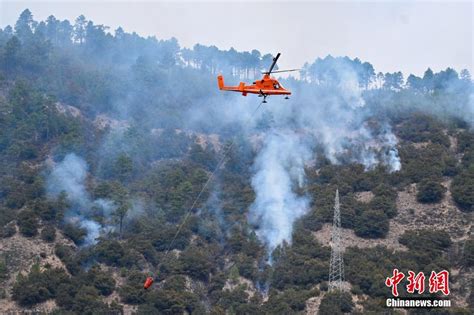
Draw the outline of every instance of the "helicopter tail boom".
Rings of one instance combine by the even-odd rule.
[[[218,81],[218,86],[220,90],[235,91],[240,92],[244,92],[245,88],[245,83],[243,82],[239,82],[241,83],[237,86],[225,86],[224,81],[224,79],[222,75],[220,75],[217,77]]]
[[[218,86],[221,91],[224,87],[224,79],[222,75],[220,75],[217,77],[218,81]]]

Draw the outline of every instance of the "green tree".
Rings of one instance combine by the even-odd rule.
[[[0,281],[4,280],[8,275],[8,269],[6,264],[4,260],[0,260]]]
[[[31,237],[36,236],[38,232],[37,230],[39,225],[38,220],[36,216],[33,211],[29,210],[25,210],[21,211],[18,217],[18,223],[20,234],[21,232],[24,236]]]
[[[40,303],[57,296],[59,284],[69,282],[69,278],[63,269],[58,268],[54,269],[50,269],[43,272],[40,271],[39,265],[36,264],[32,267],[30,272],[27,276],[19,275],[12,289],[12,298],[21,305],[30,307],[38,303]]]
[[[41,234],[41,238],[47,242],[54,242],[54,241],[56,237],[56,230],[54,226],[50,225],[47,225],[42,229]]]
[[[33,35],[34,28],[35,28],[37,23],[33,20],[33,16],[30,10],[29,9],[25,9],[20,15],[20,16],[15,25],[15,35],[16,35],[23,41],[25,41],[30,40]]]
[[[400,243],[406,246],[411,250],[419,252],[425,255],[428,255],[431,260],[436,256],[439,256],[443,251],[451,246],[452,242],[448,233],[444,231],[440,230],[424,230],[417,230],[413,231],[407,230],[399,239]]]
[[[352,298],[350,294],[346,292],[342,293],[337,291],[335,292],[326,293],[321,302],[319,309],[319,314],[324,315],[333,315],[339,314],[350,313],[354,307],[354,303],[352,302]]]
[[[125,217],[131,206],[130,202],[126,201],[122,201],[117,207],[115,211],[114,212],[114,216],[116,216],[119,223],[119,234],[120,238],[122,238],[123,228],[123,224]]]
[[[105,296],[109,296],[115,289],[116,282],[112,276],[107,272],[101,271],[99,267],[92,267],[87,273],[86,278],[88,284],[92,284],[98,290],[101,295]]]
[[[194,278],[201,280],[207,280],[211,271],[213,270],[213,266],[210,254],[202,249],[192,246],[191,246],[182,253],[181,260],[183,268],[183,272],[189,275]]]
[[[438,182],[431,179],[424,179],[418,184],[417,201],[424,203],[435,203],[441,201],[446,191],[446,188]]]
[[[383,88],[391,90],[399,90],[402,88],[403,80],[403,74],[400,72],[396,72],[392,73],[385,73],[384,78]]]
[[[80,245],[84,243],[85,238],[87,235],[87,231],[85,228],[79,227],[72,223],[65,223],[62,229],[65,236],[72,240],[76,245]]]
[[[7,74],[11,74],[15,72],[20,65],[20,61],[21,55],[20,56],[21,48],[21,44],[19,40],[16,36],[14,36],[8,40],[4,47],[3,56],[2,54],[0,59],[2,67]]]
[[[369,238],[379,238],[384,237],[387,235],[389,228],[389,222],[387,217],[382,211],[378,210],[368,210],[363,212],[361,216],[357,217],[354,229],[354,231],[357,236]]]
[[[80,288],[74,298],[74,301],[71,310],[79,314],[104,314],[108,313],[108,305],[106,304],[100,299],[99,292],[95,287],[86,285]]]
[[[129,179],[133,172],[133,160],[128,156],[124,154],[121,154],[116,160],[113,167],[114,177],[118,178],[119,180],[123,182]]]
[[[74,28],[74,39],[82,45],[86,36],[86,26],[88,22],[85,17],[84,15],[81,15],[76,18]]]
[[[465,242],[463,252],[463,262],[465,266],[470,267],[474,266],[474,239],[470,239]]]
[[[450,189],[454,200],[462,209],[468,212],[474,211],[474,165],[473,165],[462,172],[454,178]]]

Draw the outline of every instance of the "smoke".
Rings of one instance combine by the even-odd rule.
[[[309,201],[307,197],[298,195],[296,190],[303,187],[304,179],[304,164],[311,158],[311,153],[307,146],[302,143],[302,139],[295,132],[288,130],[273,130],[265,136],[264,144],[255,161],[254,166],[256,173],[252,179],[251,184],[256,194],[256,198],[250,209],[248,221],[257,227],[257,235],[266,245],[271,253],[283,241],[291,242],[291,236],[293,223],[307,212]]]
[[[263,144],[255,160],[253,167],[254,173],[251,183],[257,197],[250,208],[248,221],[256,227],[258,237],[267,247],[270,253],[278,246],[284,242],[290,243],[294,222],[308,211],[309,197],[299,195],[297,191],[303,187],[305,180],[304,165],[311,160],[315,147],[320,146],[328,159],[335,164],[354,162],[363,164],[367,170],[371,169],[380,164],[386,165],[389,171],[399,171],[401,166],[397,148],[397,140],[388,122],[371,121],[372,113],[367,109],[357,77],[351,69],[341,65],[335,68],[339,80],[328,85],[320,85],[300,82],[303,86],[290,101],[271,98],[270,105],[265,108],[266,113],[260,116],[260,120],[270,117],[268,124],[271,126],[263,140]],[[247,133],[256,132],[248,129]],[[253,125],[246,128],[253,129]]]
[[[389,120],[378,115],[366,105],[364,93],[355,71],[347,62],[333,64],[331,69],[323,71],[332,77],[329,79],[321,78],[320,82],[310,82],[288,79],[280,82],[294,93],[288,101],[278,97],[269,97],[269,102],[262,105],[259,111],[255,112],[256,107],[261,100],[252,96],[244,97],[230,93],[219,95],[212,94],[204,100],[196,100],[187,113],[186,129],[230,135],[243,134],[252,142],[262,140],[262,144],[253,164],[252,186],[257,197],[249,210],[248,221],[256,227],[258,236],[270,252],[284,242],[291,243],[291,236],[294,222],[307,212],[309,199],[296,193],[304,184],[304,167],[311,159],[315,148],[319,148],[333,164],[362,163],[367,171],[382,163],[390,172],[399,171],[401,167],[397,146],[397,137],[393,134]],[[236,81],[225,84],[236,85]]]
[[[399,171],[401,166],[397,148],[397,139],[393,133],[389,121],[378,117],[374,119],[375,113],[366,104],[364,93],[355,70],[346,62],[332,64],[333,68],[323,70],[332,78],[323,78],[318,82],[295,81],[290,79],[281,82],[294,93],[288,101],[280,97],[269,97],[269,103],[262,105],[259,111],[254,112],[260,100],[253,96],[243,97],[237,94],[223,93],[213,89],[198,97],[193,98],[189,106],[182,112],[179,128],[189,131],[210,133],[215,131],[225,142],[225,136],[243,135],[250,139],[259,134],[267,132],[253,165],[252,186],[256,194],[256,200],[251,206],[248,221],[256,226],[260,240],[265,243],[270,251],[285,241],[290,243],[293,223],[307,211],[308,199],[304,196],[299,196],[296,191],[304,185],[304,164],[310,160],[312,153],[316,147],[322,148],[325,156],[334,164],[341,164],[351,162],[362,163],[367,171],[380,164],[386,165],[390,172]],[[141,152],[139,147],[127,145],[127,131],[114,132],[113,127],[102,148],[104,156],[112,157],[122,152],[132,153]],[[153,123],[136,124],[138,129],[163,127],[163,121],[155,119],[155,110],[145,102],[139,106],[142,113],[139,117],[152,117]],[[222,212],[214,213],[222,227]],[[151,141],[155,137],[149,129],[143,134],[150,134]],[[238,83],[229,79],[225,84],[234,85]],[[143,144],[142,148],[151,146],[149,142]]]
[[[85,229],[87,233],[83,244],[87,246],[96,244],[98,238],[102,230],[110,229],[106,226],[102,227],[100,224],[91,219],[94,210],[100,209],[105,217],[110,217],[115,208],[114,202],[106,199],[92,200],[86,189],[85,185],[88,169],[87,163],[81,158],[74,153],[70,153],[60,162],[56,164],[47,178],[46,184],[47,188],[47,195],[51,197],[58,197],[61,192],[66,192],[70,207],[66,213],[64,221]]]
[[[47,179],[47,193],[51,196],[56,197],[63,191],[67,193],[68,199],[74,205],[83,207],[88,205],[89,200],[89,196],[85,188],[84,183],[86,179],[88,168],[86,163],[84,160],[73,153],[66,155],[64,159],[54,167]]]
[[[389,172],[401,171],[401,162],[398,151],[397,146],[398,141],[394,134],[393,134],[389,125],[385,125],[385,131],[383,134],[384,139],[380,142],[385,144],[386,148],[382,158],[384,163],[389,166]]]
[[[363,124],[349,139],[350,143],[348,147],[350,154],[349,160],[355,162],[363,164],[367,170],[374,169],[377,165],[382,164],[387,166],[389,172],[399,171],[401,168],[401,164],[399,154],[396,146],[398,142],[388,123],[384,123],[378,130],[374,131],[367,124]]]
[[[87,234],[84,240],[84,244],[87,245],[95,245],[100,235],[101,227],[97,222],[85,218],[81,218],[80,216],[70,218],[76,218],[80,220],[79,223],[80,227],[84,228],[87,232]]]
[[[326,156],[333,164],[341,164],[348,160],[363,164],[367,170],[379,164],[386,164],[391,171],[401,170],[397,147],[397,139],[393,133],[387,121],[380,121],[380,117],[376,119],[378,128],[371,122],[374,118],[374,114],[367,106],[355,72],[348,66],[340,65],[333,70],[338,72],[338,77],[342,79],[329,85],[318,85],[310,84],[306,85],[297,98],[298,109],[295,120],[298,127],[308,130],[321,145]],[[390,158],[385,157],[385,152],[390,152]]]

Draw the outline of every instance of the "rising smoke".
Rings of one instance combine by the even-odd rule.
[[[304,165],[314,158],[315,146],[321,146],[327,158],[336,165],[348,161],[363,164],[367,170],[371,169],[380,164],[386,165],[389,171],[400,171],[401,165],[397,147],[397,140],[387,121],[377,122],[378,128],[372,128],[369,123],[372,113],[365,108],[365,103],[355,76],[350,69],[339,67],[341,81],[329,86],[318,86],[309,84],[291,100],[287,102],[271,99],[271,103],[264,109],[272,116],[271,128],[263,140],[263,144],[255,160],[253,170],[252,186],[256,194],[256,198],[250,209],[249,222],[257,227],[257,235],[266,245],[270,253],[284,242],[290,243],[294,222],[308,211],[309,199],[305,196],[299,196],[296,191],[304,185]]]
[[[64,219],[66,223],[70,223],[86,230],[87,234],[84,241],[84,245],[92,245],[96,243],[101,231],[109,229],[111,227],[101,225],[90,218],[94,208],[100,208],[104,215],[110,217],[115,208],[114,202],[106,199],[92,200],[86,189],[85,185],[88,169],[87,163],[81,158],[74,153],[70,153],[60,162],[56,164],[47,178],[47,194],[51,197],[58,197],[61,192],[66,192],[70,207],[66,213]]]
[[[308,211],[309,199],[305,196],[299,196],[296,190],[303,187],[304,181],[304,166],[311,156],[311,152],[308,147],[302,143],[302,138],[291,130],[271,130],[265,137],[263,147],[260,151],[254,163],[255,174],[252,179],[252,186],[256,193],[256,199],[250,208],[249,217],[249,222],[257,227],[257,235],[267,246],[271,252],[284,241],[290,242],[293,223]]]

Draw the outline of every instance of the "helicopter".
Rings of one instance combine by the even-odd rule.
[[[238,86],[225,86],[223,76],[219,75],[217,78],[218,82],[218,86],[220,90],[228,91],[241,92],[244,97],[249,93],[252,94],[258,94],[259,97],[263,97],[263,103],[267,103],[266,97],[270,95],[285,95],[285,99],[289,99],[288,95],[291,95],[291,91],[286,89],[274,78],[270,76],[273,73],[277,73],[294,71],[298,71],[301,69],[281,70],[277,71],[273,71],[274,68],[281,54],[279,52],[273,59],[273,61],[268,71],[261,73],[264,75],[262,79],[254,82],[250,85],[246,85],[244,82],[240,82]]]

